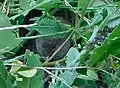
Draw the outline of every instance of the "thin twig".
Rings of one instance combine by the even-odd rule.
[[[53,36],[65,34],[70,32],[72,30],[68,30],[66,31],[60,32],[48,34],[42,35],[31,36],[25,37],[15,38],[18,39],[25,40],[28,39],[26,40],[31,39],[39,38],[46,37]]]
[[[48,61],[47,59],[45,63],[51,61],[52,59],[63,47],[69,40],[74,32],[73,30],[70,35],[68,37],[62,44],[52,55],[49,59],[48,57]]]
[[[3,64],[5,65],[9,65],[21,67],[30,68],[40,69],[45,71],[49,74],[61,81],[63,83],[70,88],[72,88],[69,84],[68,85],[64,79],[59,77],[55,75],[51,72],[49,71],[44,67],[29,67],[25,65],[21,65],[13,64]]]
[[[7,2],[7,0],[5,0],[3,4],[2,11],[3,13],[4,11],[5,9],[6,11],[5,6]]]
[[[35,26],[38,24],[36,23],[32,24],[26,25],[20,25],[7,27],[0,28],[0,32],[2,30],[9,30],[18,28],[23,27],[25,28]]]
[[[87,18],[84,16],[82,19],[88,23],[89,26],[91,22],[88,18]],[[72,7],[67,0],[64,0],[67,6]],[[71,10],[75,13],[77,13],[79,12],[75,10]],[[77,14],[81,17],[83,16],[81,14]]]
[[[93,67],[84,66],[76,67],[64,67],[60,68],[56,67],[29,67],[25,65],[21,65],[15,64],[4,63],[4,65],[9,66],[16,66],[20,67],[31,68],[45,70],[43,69],[52,70],[66,70],[79,69],[85,68],[88,69],[96,69],[108,74],[111,76],[115,77],[116,79],[120,80],[120,78],[116,76],[111,73],[110,73],[107,71],[99,68]],[[52,72],[52,74],[53,74],[53,73]]]
[[[45,62],[41,65],[44,67],[48,67],[53,66],[57,63],[61,63],[66,61],[66,58],[62,58],[64,59],[60,59],[55,61],[47,62]]]
[[[6,17],[9,13],[10,11],[9,5],[11,4],[9,3],[6,13]]]

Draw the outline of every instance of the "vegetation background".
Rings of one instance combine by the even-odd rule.
[[[0,88],[120,88],[120,28],[120,0],[0,0]]]

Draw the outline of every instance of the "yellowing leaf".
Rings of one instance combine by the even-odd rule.
[[[32,77],[36,74],[37,70],[38,69],[32,69],[30,70],[20,71],[17,73],[25,77]]]
[[[18,71],[21,67],[22,66],[17,66],[13,65],[10,70],[10,73],[14,73]],[[18,60],[16,60],[12,62],[12,64],[21,65],[22,65],[22,62]]]

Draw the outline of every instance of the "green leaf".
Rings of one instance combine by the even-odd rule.
[[[9,77],[9,75],[6,80],[7,88],[13,88],[13,86],[12,82]],[[0,88],[1,88],[1,87],[0,86]],[[3,86],[3,88],[4,88],[4,87]]]
[[[78,7],[85,8],[87,7],[90,1],[91,0],[79,0],[78,5]]]
[[[59,79],[60,78],[64,79],[67,84],[71,86],[72,85],[74,81],[77,76],[77,72],[73,71],[65,71],[65,72],[59,75]],[[58,82],[54,83],[51,84],[51,88],[68,88],[68,86],[67,86],[63,83],[58,80],[56,81]]]
[[[12,83],[8,76],[7,72],[4,66],[3,61],[0,60],[0,88],[13,88],[12,85]]]
[[[78,50],[74,48],[70,48],[66,56],[67,56],[66,64],[68,64],[65,66],[69,67],[72,66],[70,67],[78,66],[79,62],[78,60],[80,59],[79,56],[79,51]]]
[[[16,39],[16,35],[14,33],[13,35],[13,30],[1,30],[0,33],[0,54],[3,54],[4,52],[8,52],[16,47],[20,42],[21,41]],[[2,13],[0,11],[0,27],[4,27],[11,26],[11,24],[7,17]],[[3,38],[4,38],[4,39],[3,40]],[[2,49],[4,50],[1,50]]]
[[[29,78],[19,75],[20,76],[18,77],[23,79],[23,81],[17,81],[18,86],[16,87],[19,88],[42,88],[43,84],[42,86],[43,82],[42,79],[43,81],[43,70],[38,69],[36,74],[35,75],[36,70],[32,70],[31,73],[33,73],[29,75],[34,75],[34,76]],[[30,50],[26,50],[25,57],[27,60],[27,64],[26,62],[27,66],[34,67],[41,67],[42,64],[39,59],[40,59],[40,56],[36,54],[33,54],[35,53],[28,51]],[[27,73],[29,72],[24,72]]]
[[[20,7],[21,9],[26,10],[29,8],[29,1],[31,0],[21,0],[19,1]]]
[[[19,74],[25,77],[32,77],[37,73],[37,69],[29,69],[31,70],[19,71],[18,70],[18,74]]]
[[[38,54],[34,54],[34,53],[28,50],[26,50],[25,56],[27,59],[27,64],[26,62],[27,66],[37,67],[38,65],[39,67],[43,65],[42,64],[40,61],[40,56]]]
[[[7,86],[4,76],[3,77],[0,73],[0,88],[7,88]]]
[[[7,72],[5,68],[2,60],[0,60],[0,75],[4,75],[2,76],[5,77],[7,76]]]
[[[40,25],[29,28],[26,29],[30,30],[34,30],[38,31],[41,35],[50,34],[62,31],[60,30],[60,26],[55,20],[48,17],[44,17],[46,18],[41,19],[38,24]],[[49,24],[48,25],[48,23],[49,23]],[[42,27],[43,26],[45,27]]]
[[[88,69],[87,71],[87,75],[83,75],[81,74],[76,77],[84,80],[94,80],[92,81],[98,80],[98,76],[97,73],[96,73],[92,70]]]
[[[50,10],[48,9],[52,8],[61,3],[61,1],[59,0],[37,0],[37,2],[39,5],[38,9],[41,8],[39,9]]]
[[[11,26],[11,24],[8,18],[9,17],[4,16],[6,15],[4,14],[0,11],[0,27],[6,27]]]
[[[94,80],[98,80],[98,76],[96,72],[92,70],[88,69],[87,72],[88,77],[89,77]]]
[[[81,75],[81,74],[77,76],[77,78],[85,80],[93,80],[93,79],[86,75]]]
[[[65,80],[67,84],[68,83],[70,85],[72,85],[74,81],[77,76],[77,72],[75,71],[65,71],[65,72],[59,75],[59,77]],[[64,83],[64,85],[65,85],[65,84]]]

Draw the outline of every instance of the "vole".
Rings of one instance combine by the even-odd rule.
[[[50,57],[62,44],[66,39],[64,38],[39,38],[35,40],[35,44],[37,52],[42,56],[46,57]],[[57,54],[53,57],[53,61],[54,60],[60,59],[64,57],[68,51],[70,47],[70,41],[68,41],[61,49],[58,53],[57,51]]]

